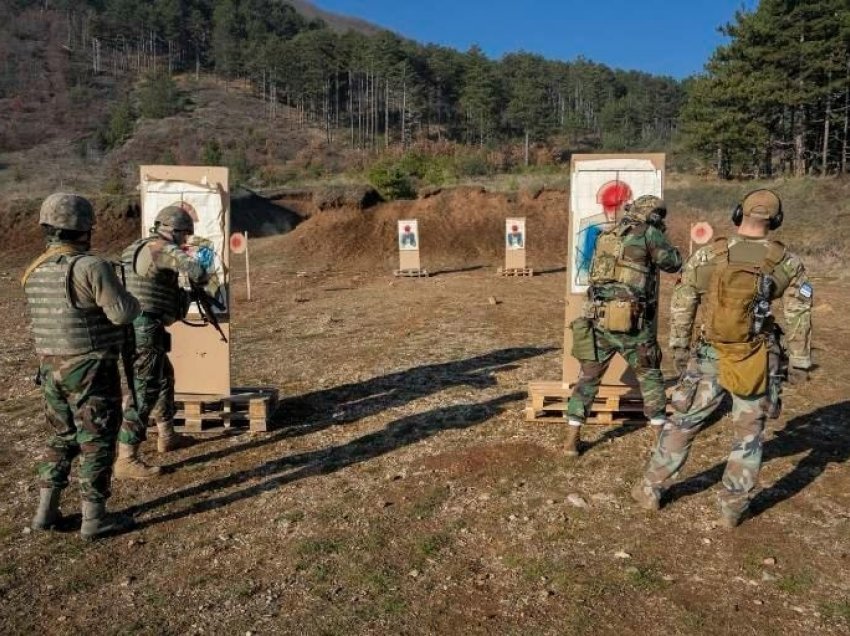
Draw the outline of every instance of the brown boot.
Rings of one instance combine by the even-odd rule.
[[[144,463],[139,456],[139,445],[132,445],[118,442],[118,457],[114,465],[114,469],[113,474],[115,479],[147,479],[158,476],[161,472],[161,468],[157,466],[150,466]]]
[[[660,498],[655,489],[645,485],[643,481],[639,481],[631,490],[631,498],[642,508],[651,511],[656,511],[660,509]]]
[[[188,436],[182,435],[174,431],[174,425],[172,420],[161,421],[157,420],[157,428],[158,432],[157,443],[157,449],[159,453],[164,453],[192,446],[197,441]]]
[[[571,424],[567,426],[568,432],[564,447],[565,453],[568,457],[578,457],[580,453],[580,449],[581,439],[580,441],[581,426],[577,426]]]

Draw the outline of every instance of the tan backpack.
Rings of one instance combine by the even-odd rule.
[[[768,243],[766,253],[761,264],[748,261],[733,261],[730,257],[730,247],[727,239],[721,238],[714,243],[715,258],[713,260],[715,266],[709,282],[705,299],[706,307],[705,336],[710,344],[731,344],[751,342],[754,337],[752,331],[759,276],[772,273],[776,266],[785,256],[785,248],[783,244],[775,241]]]

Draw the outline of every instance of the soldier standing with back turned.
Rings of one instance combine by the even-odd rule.
[[[189,302],[179,283],[179,274],[184,274],[193,282],[203,284],[207,279],[207,272],[200,263],[180,249],[194,232],[194,224],[190,214],[178,206],[170,206],[159,211],[149,237],[136,241],[126,248],[122,256],[128,289],[141,302],[142,312],[133,324],[135,335],[134,375],[135,403],[126,407],[118,438],[118,459],[115,466],[115,476],[119,479],[145,479],[159,475],[161,467],[146,465],[139,456],[139,446],[146,438],[147,423],[150,417],[155,417],[158,431],[157,446],[160,454],[191,445],[194,440],[174,432],[174,371],[167,354],[170,350],[170,335],[165,328],[186,316]]]
[[[632,490],[632,496],[639,505],[650,510],[659,509],[665,481],[678,472],[687,459],[691,444],[711,413],[720,406],[726,393],[731,394],[734,441],[722,480],[723,487],[719,496],[721,520],[726,527],[737,527],[747,512],[762,459],[762,438],[766,417],[778,417],[785,354],[780,345],[781,333],[770,312],[772,301],[783,299],[792,377],[805,378],[812,365],[810,347],[813,290],[801,261],[779,242],[768,238],[768,232],[779,228],[783,220],[781,199],[771,190],[759,189],[748,194],[733,212],[732,220],[739,229],[736,237],[722,238],[692,254],[672,297],[670,343],[678,364],[685,365],[672,399],[674,414],[666,426],[642,479]],[[701,329],[694,349],[689,348],[699,306],[703,307]]]
[[[597,240],[590,269],[590,285],[583,315],[570,325],[573,332],[573,354],[581,363],[580,375],[567,405],[568,436],[565,449],[568,456],[579,455],[580,430],[589,414],[603,377],[615,354],[621,354],[637,376],[643,400],[645,414],[657,435],[665,422],[666,402],[663,378],[660,368],[661,354],[656,335],[659,269],[666,272],[678,272],[682,265],[682,256],[665,235],[666,208],[664,202],[656,196],[644,195],[625,207],[625,213],[614,226],[601,234]]]
[[[57,193],[48,197],[41,206],[39,221],[47,238],[47,250],[29,266],[22,280],[28,303],[39,366],[37,379],[45,402],[45,416],[55,433],[48,444],[46,459],[39,465],[40,503],[31,528],[38,530],[52,529],[61,521],[59,502],[62,490],[66,488],[73,458],[80,456],[79,479],[82,502],[81,537],[90,540],[132,526],[132,520],[125,518],[106,519],[105,505],[109,495],[116,441],[121,415],[121,392],[118,359],[126,328],[140,312],[139,303],[124,288],[111,263],[89,253],[94,214],[91,203],[76,194]]]

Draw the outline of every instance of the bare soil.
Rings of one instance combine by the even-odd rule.
[[[251,241],[254,302],[244,302],[244,273],[236,257],[233,367],[235,383],[279,386],[284,397],[273,434],[200,435],[196,447],[159,457],[149,441],[144,448],[147,457],[170,468],[160,479],[139,483],[115,482],[110,508],[135,514],[138,530],[88,546],[76,534],[79,516],[70,518],[66,533],[32,533],[26,530],[38,497],[33,465],[48,435],[37,390],[30,381],[36,364],[17,280],[23,252],[38,250],[34,242],[0,260],[0,473],[0,633],[215,633],[395,634],[399,633],[606,634],[848,633],[850,629],[850,499],[846,461],[850,451],[850,329],[840,317],[850,312],[846,280],[816,278],[816,370],[808,383],[787,388],[784,416],[770,424],[754,517],[732,532],[717,526],[716,492],[730,441],[730,420],[722,418],[699,437],[689,462],[661,512],[652,515],[633,506],[627,494],[648,456],[651,434],[643,428],[588,428],[587,452],[574,462],[562,454],[563,426],[525,423],[522,410],[529,380],[560,378],[563,325],[563,193],[518,196],[514,203],[480,192],[466,191],[368,211],[332,210],[314,214],[290,234]],[[549,272],[531,279],[498,279],[503,218],[510,213],[529,216],[531,265]],[[425,266],[442,273],[427,280],[393,279],[395,219],[409,215],[420,218]],[[79,507],[74,484],[64,495],[63,510],[71,516]],[[471,228],[462,244],[450,242],[460,227]]]

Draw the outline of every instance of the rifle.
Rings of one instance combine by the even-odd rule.
[[[222,342],[226,343],[228,342],[215,313],[214,309],[224,310],[225,306],[215,298],[209,295],[203,287],[199,283],[189,280],[190,292],[190,299],[197,304],[199,312],[204,325],[209,324],[213,326],[219,334]],[[192,326],[203,326],[190,323],[183,321]]]

